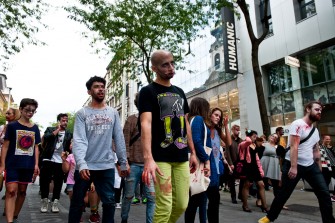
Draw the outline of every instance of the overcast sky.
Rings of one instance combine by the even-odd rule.
[[[50,125],[51,122],[56,122],[56,117],[58,113],[78,111],[85,102],[88,96],[85,84],[90,77],[95,75],[103,77],[106,73],[106,68],[109,62],[110,58],[103,55],[93,54],[94,50],[89,45],[89,40],[82,37],[80,33],[86,29],[77,23],[67,18],[67,13],[60,9],[52,7],[47,15],[43,18],[43,22],[49,26],[49,30],[42,30],[37,37],[41,40],[47,43],[47,46],[27,46],[18,54],[12,57],[10,61],[11,68],[4,73],[7,77],[7,86],[12,88],[11,93],[16,104],[20,103],[21,99],[26,97],[36,99],[39,104],[37,111],[32,120],[43,126],[43,130]],[[64,0],[58,0],[51,3],[61,5]]]

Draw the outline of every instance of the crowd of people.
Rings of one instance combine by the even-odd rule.
[[[7,222],[18,222],[18,217],[26,196],[27,186],[39,176],[40,180],[41,207],[39,212],[46,213],[50,211],[54,213],[59,213],[58,203],[63,184],[66,181],[66,188],[70,201],[68,223],[78,223],[83,221],[82,212],[89,203],[91,211],[90,222],[114,222],[115,208],[121,208],[122,223],[128,222],[128,215],[138,186],[142,181],[146,207],[146,222],[168,223],[175,222],[184,214],[184,222],[189,223],[194,222],[198,211],[200,223],[218,223],[224,221],[219,219],[220,191],[223,187],[230,192],[232,204],[237,204],[241,199],[243,212],[253,212],[248,203],[248,197],[255,185],[256,206],[267,215],[257,221],[261,223],[273,222],[278,216],[301,178],[308,182],[314,190],[319,202],[323,223],[334,222],[332,206],[335,197],[330,195],[328,188],[331,178],[335,176],[335,151],[331,145],[331,137],[325,134],[319,147],[319,132],[312,124],[321,119],[322,105],[317,101],[306,104],[304,117],[293,122],[290,127],[288,140],[289,150],[283,137],[283,127],[279,128],[267,138],[250,129],[245,130],[245,139],[240,138],[240,126],[234,124],[229,131],[228,125],[229,121],[220,108],[212,108],[206,99],[199,97],[193,98],[189,105],[182,89],[170,83],[175,71],[173,55],[169,51],[157,50],[151,56],[152,69],[156,75],[154,82],[142,88],[133,101],[140,112],[128,117],[123,128],[117,110],[108,106],[105,101],[106,79],[97,76],[91,77],[86,84],[87,91],[91,98],[90,104],[80,109],[76,114],[73,134],[67,130],[68,116],[65,112],[57,115],[57,125],[46,129],[42,137],[37,125],[31,120],[38,107],[37,101],[29,98],[22,99],[18,109],[10,108],[6,114],[7,124],[0,128],[1,158],[0,173],[6,172],[5,191],[5,213]],[[210,179],[209,187],[204,191],[193,196],[190,192],[190,174],[196,170],[200,163],[203,163],[203,174]],[[244,175],[236,179],[234,173],[236,162],[244,160]],[[273,189],[274,199],[270,206],[266,202],[265,191],[270,185]],[[98,210],[101,201],[102,213],[101,219]],[[52,181],[52,197],[48,197]],[[239,185],[238,193],[235,186],[238,179]],[[211,148],[211,152],[206,154],[206,147]]]

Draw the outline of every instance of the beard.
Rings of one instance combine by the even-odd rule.
[[[321,115],[309,114],[309,119],[313,122],[319,121],[321,119]]]

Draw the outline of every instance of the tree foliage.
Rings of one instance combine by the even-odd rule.
[[[4,69],[6,69],[8,65],[7,62],[10,57],[11,56],[17,53],[27,44],[33,44],[35,45],[44,43],[36,39],[34,35],[38,32],[41,27],[47,27],[41,20],[42,16],[47,10],[48,5],[41,0],[0,0],[0,50],[1,54],[0,61]]]
[[[148,83],[152,82],[153,78],[153,74],[150,69],[150,57],[153,51],[157,49],[165,49],[171,51],[174,55],[176,61],[181,61],[183,55],[191,53],[186,44],[201,36],[198,31],[208,25],[208,19],[213,16],[212,10],[205,10],[212,1],[205,1],[197,0],[191,1],[187,0],[116,0],[111,3],[107,0],[78,0],[82,5],[65,8],[70,14],[70,18],[86,25],[90,30],[97,32],[97,37],[92,40],[92,46],[99,40],[103,40],[110,51],[114,53],[113,59],[109,67],[112,69],[114,80],[121,80],[120,76],[125,72],[132,73],[130,78],[135,79],[137,74],[133,72],[139,70],[145,74]]]

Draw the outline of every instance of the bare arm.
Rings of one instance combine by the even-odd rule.
[[[188,120],[188,114],[186,114],[185,118],[186,126],[187,136],[188,146],[190,150],[191,155],[190,156],[189,162],[190,168],[190,172],[192,173],[197,169],[198,165],[199,165],[197,160],[196,155],[195,149],[192,137],[192,132],[190,124]],[[209,168],[209,161],[205,163],[205,168]],[[205,133],[206,135],[206,132]]]
[[[62,157],[62,169],[64,173],[68,173],[70,169],[70,165],[68,161],[66,160],[67,158],[67,154],[66,152],[62,152],[61,159]]]
[[[0,175],[5,169],[5,162],[8,150],[9,142],[8,140],[5,140],[2,146],[1,154],[0,169]]]
[[[147,185],[151,185],[150,184],[151,177],[155,184],[156,182],[156,170],[158,174],[163,175],[155,162],[153,158],[151,149],[152,139],[151,131],[152,125],[152,113],[150,112],[145,112],[140,115],[141,126],[141,143],[143,151],[144,165],[144,169],[142,174],[142,178],[143,182]]]
[[[228,121],[228,116],[226,115],[223,120],[224,130],[225,133],[223,135],[223,131],[220,137],[222,141],[223,139],[224,143],[225,141],[226,147],[227,148],[229,149],[232,143],[232,142],[231,138],[229,134]]]
[[[293,179],[296,177],[297,173],[297,166],[298,152],[298,148],[300,141],[300,136],[290,135],[290,155],[291,167],[288,174],[289,176],[289,178]]]
[[[320,169],[321,170],[322,170],[322,166],[320,157],[321,157],[319,145],[320,144],[316,143],[313,148],[313,156],[315,161],[318,165]]]

